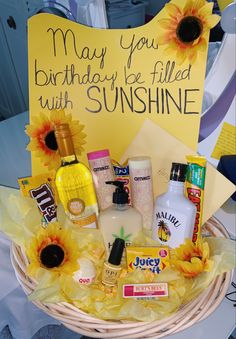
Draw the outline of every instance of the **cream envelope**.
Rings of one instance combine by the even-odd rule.
[[[140,130],[127,149],[120,160],[121,164],[130,157],[146,155],[151,157],[152,163],[154,194],[156,196],[162,194],[167,190],[167,185],[169,181],[169,175],[172,162],[181,162],[186,163],[186,154],[198,154],[170,134],[147,118],[143,124]],[[235,191],[235,186],[209,163],[207,164],[204,201],[203,216],[203,223],[209,219]]]

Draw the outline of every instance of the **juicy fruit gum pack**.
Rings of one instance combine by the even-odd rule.
[[[186,157],[188,165],[187,176],[185,186],[185,194],[191,202],[192,201],[196,206],[197,208],[193,234],[192,241],[196,244],[201,235],[202,217],[203,211],[204,189],[205,185],[206,165],[206,158],[202,156],[194,156],[190,155]]]
[[[43,226],[48,223],[55,221],[57,216],[56,211],[56,206],[58,202],[58,197],[56,188],[55,183],[55,175],[54,171],[49,173],[41,174],[36,176],[30,177],[19,178],[18,181],[23,196],[33,198],[36,202],[40,212],[43,216],[42,223]]]
[[[158,274],[165,268],[169,266],[169,249],[167,246],[155,247],[139,247],[129,246],[126,248],[127,262],[128,272],[133,271],[138,268],[144,270],[148,269],[154,273]]]
[[[127,193],[128,191],[129,196],[128,201],[129,205],[131,205],[131,196],[130,181],[129,170],[128,161],[121,165],[116,161],[112,159],[112,163],[115,175],[115,180],[121,181],[125,182],[124,187]]]

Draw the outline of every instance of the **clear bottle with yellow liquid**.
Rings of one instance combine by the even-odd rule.
[[[68,124],[62,124],[55,127],[55,135],[57,142],[58,148],[61,158],[61,165],[56,174],[56,186],[60,200],[69,219],[80,227],[91,228],[97,228],[97,223],[98,207],[91,172],[83,163],[79,162],[75,154],[73,142],[70,130]]]

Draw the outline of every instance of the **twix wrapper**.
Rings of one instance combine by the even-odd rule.
[[[129,170],[128,161],[127,161],[123,164],[122,165],[117,162],[118,161],[112,160],[112,163],[115,175],[115,180],[122,181],[124,182],[124,187],[126,191],[129,195],[128,202],[130,206],[131,203],[131,198],[130,181]]]
[[[36,202],[40,212],[42,215],[42,226],[46,226],[50,222],[56,221],[57,214],[56,211],[56,207],[58,199],[57,192],[55,184],[55,172],[50,173],[42,174],[36,176],[20,178],[18,180],[19,185],[23,196],[33,198]]]
[[[188,166],[187,175],[185,189],[185,194],[191,202],[192,202],[196,205],[197,209],[192,241],[196,244],[201,236],[202,217],[203,211],[204,189],[205,185],[206,165],[206,158],[202,156],[191,155],[186,156]]]

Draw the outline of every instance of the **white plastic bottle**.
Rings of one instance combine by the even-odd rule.
[[[152,170],[151,161],[150,157],[144,156],[139,156],[137,157],[133,157],[128,160],[129,166],[130,175],[132,206],[136,208],[142,215],[143,219],[143,226],[150,230],[152,226],[153,210],[153,191],[152,174]]]
[[[125,242],[125,246],[131,245],[133,239],[138,232],[142,230],[142,215],[134,208],[128,205],[128,194],[124,188],[124,182],[120,181],[109,181],[105,183],[111,184],[116,186],[116,190],[113,194],[113,205],[104,210],[100,213],[98,221],[99,227],[102,233],[106,250],[107,257],[109,256],[113,243],[116,238],[122,238]]]
[[[167,245],[173,248],[177,247],[184,242],[186,238],[192,238],[196,213],[196,207],[184,194],[184,184],[188,165],[179,163],[172,163],[169,186],[167,192],[157,197],[155,205],[153,221],[153,239],[159,241],[162,245]]]

